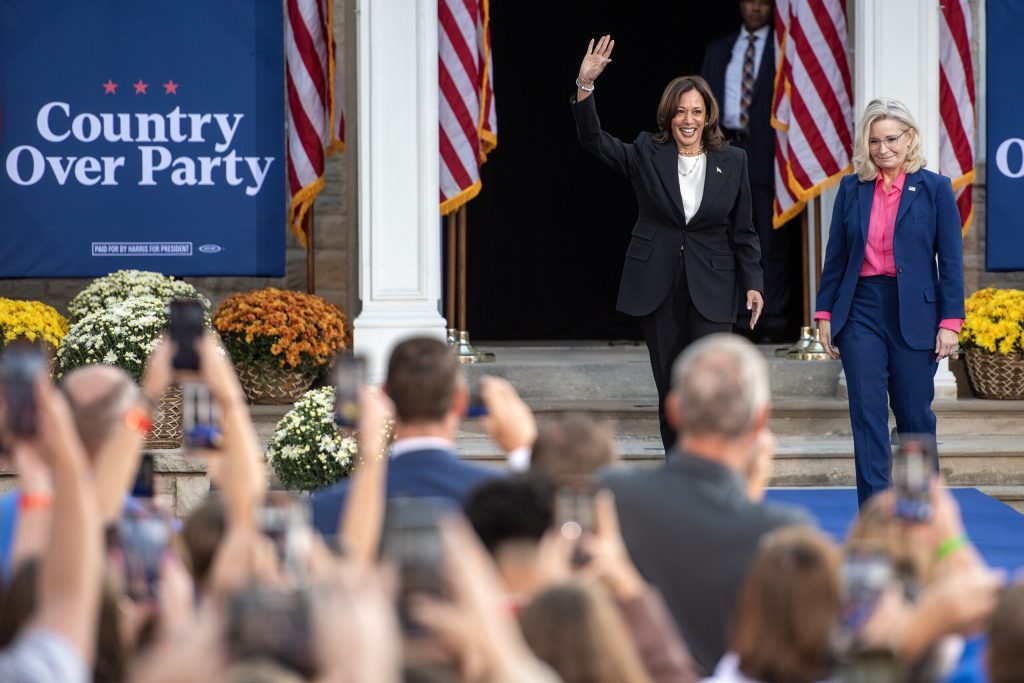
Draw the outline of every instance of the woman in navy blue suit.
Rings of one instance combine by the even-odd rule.
[[[961,223],[950,180],[925,169],[919,130],[908,108],[898,100],[880,99],[870,102],[857,127],[853,159],[855,174],[843,178],[836,198],[815,313],[823,344],[833,357],[842,359],[848,388],[859,503],[891,483],[891,453],[887,414],[891,405],[899,433],[935,434],[936,421],[931,408],[937,363],[954,351],[964,316]]]

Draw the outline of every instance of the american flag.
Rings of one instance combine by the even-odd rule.
[[[287,0],[286,44],[286,77],[288,109],[287,171],[290,195],[289,226],[303,245],[307,246],[307,236],[303,224],[303,219],[324,185],[325,158],[328,153],[344,150],[344,120],[342,108],[343,99],[339,71],[336,67],[336,48],[332,28],[332,0]]]
[[[971,39],[971,16],[967,0],[946,0],[942,4],[942,19],[940,23],[940,90],[939,103],[942,126],[939,144],[939,172],[951,178],[960,213],[963,233],[968,231],[973,215],[972,184],[975,179],[974,157],[975,133],[975,87],[970,49]]]
[[[773,214],[773,225],[777,228],[799,213],[808,202],[851,170],[852,130],[852,89],[846,42],[847,34],[845,0],[776,0],[775,35],[778,62],[771,123],[776,130],[776,197]]]
[[[497,130],[493,88],[493,66],[491,60],[488,0],[438,0],[439,28],[440,210],[442,215],[452,212],[476,196],[481,189],[480,166],[497,143]]]

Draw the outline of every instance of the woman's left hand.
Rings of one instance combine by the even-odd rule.
[[[750,319],[750,328],[754,329],[763,310],[764,304],[762,294],[755,290],[748,290],[746,294],[746,308],[751,312]]]
[[[946,328],[939,328],[937,333],[935,350],[936,356],[936,362],[940,362],[942,359],[950,356],[956,348],[958,343],[958,334]]]

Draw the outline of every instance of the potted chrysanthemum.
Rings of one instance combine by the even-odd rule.
[[[1024,399],[1024,290],[986,288],[976,292],[965,300],[966,319],[960,333],[959,341],[964,353],[969,377],[976,393],[980,398],[1003,399]]]
[[[53,349],[57,348],[68,330],[68,321],[54,308],[39,301],[29,300],[17,300],[0,297],[0,350],[9,343],[19,339],[43,343]]]
[[[173,299],[193,299],[201,302],[208,318],[211,307],[210,302],[191,284],[157,272],[134,270],[119,270],[94,280],[71,300],[68,305],[70,320],[74,323],[89,314],[107,309],[114,304],[138,297],[154,297],[161,300],[166,305]]]
[[[238,371],[240,380],[250,401],[254,403],[292,403],[305,392],[319,373],[331,364],[338,353],[349,347],[348,319],[342,311],[319,296],[292,291],[267,288],[233,295],[222,302],[214,313],[213,323]]]
[[[287,489],[309,491],[328,486],[349,475],[359,457],[357,437],[356,433],[342,433],[337,430],[334,417],[335,393],[331,386],[312,390],[303,395],[278,423],[268,443],[266,457],[280,483]],[[384,429],[383,442],[390,443],[394,424],[387,423]]]

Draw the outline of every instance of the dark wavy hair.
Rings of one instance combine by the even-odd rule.
[[[664,89],[657,111],[658,132],[654,137],[655,142],[666,143],[672,140],[671,121],[677,110],[680,98],[683,94],[695,89],[703,98],[706,112],[705,127],[702,133],[702,142],[706,150],[717,151],[722,147],[724,136],[720,127],[720,108],[707,82],[697,74],[674,78]]]

